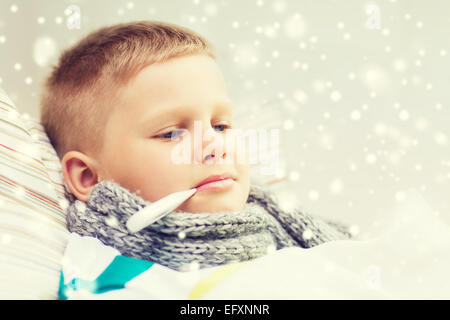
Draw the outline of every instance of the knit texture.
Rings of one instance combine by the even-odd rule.
[[[294,246],[309,248],[328,241],[350,239],[351,235],[346,227],[342,224],[307,214],[298,209],[287,212],[281,208],[275,195],[263,186],[251,184],[248,198],[242,210],[237,212],[194,213],[182,212],[173,212],[136,233],[130,233],[126,227],[127,220],[138,211],[151,203],[113,181],[105,180],[94,186],[86,203],[76,199],[68,206],[66,218],[69,231],[85,236],[97,237],[103,244],[116,248],[123,255],[155,262],[173,269],[182,271],[189,270],[194,266],[200,268],[216,266],[228,263],[245,261],[260,257],[273,250]]]

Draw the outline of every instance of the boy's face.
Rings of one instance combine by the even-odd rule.
[[[143,69],[123,90],[119,104],[113,108],[105,128],[104,149],[96,160],[98,164],[98,174],[101,180],[111,179],[133,192],[140,190],[139,194],[143,199],[153,202],[173,192],[191,189],[203,180],[212,175],[230,173],[235,179],[230,188],[198,192],[176,209],[183,211],[196,212],[238,211],[242,209],[249,195],[249,172],[247,154],[244,161],[237,161],[236,152],[228,152],[225,145],[222,150],[225,154],[216,152],[215,157],[205,161],[212,144],[220,136],[225,137],[225,127],[232,126],[233,112],[222,75],[216,62],[206,55],[194,55],[175,58],[165,62],[151,65]],[[176,141],[170,139],[172,132],[181,128],[175,134],[190,132],[183,138],[190,137],[190,162],[178,164],[172,158],[172,153],[176,145],[180,148],[181,138]],[[206,141],[202,138],[196,148],[194,141],[194,122],[201,125],[201,138],[206,133],[213,134],[214,139]],[[228,162],[224,161],[233,153],[235,158]],[[222,157],[222,164],[216,162]]]

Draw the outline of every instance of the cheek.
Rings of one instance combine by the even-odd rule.
[[[189,175],[190,171],[185,164],[176,165],[171,159],[171,148],[164,146],[158,148],[141,148],[139,152],[136,152],[130,162],[134,164],[129,167],[130,172],[129,176],[135,189],[142,190],[142,197],[149,201],[154,201],[180,188],[180,184],[190,186]]]
[[[150,147],[145,148],[141,148],[135,153],[131,162],[133,163],[133,168],[129,168],[132,170],[142,178],[146,178],[147,180],[152,178],[159,182],[166,181],[168,177],[172,174],[176,174],[179,169],[172,164],[170,157],[170,151],[164,148]]]
[[[238,171],[240,176],[247,177],[249,174],[249,167],[248,163],[244,163],[246,164],[237,164],[236,167],[237,171]]]
[[[247,176],[249,175],[250,167],[248,159],[248,154],[245,152],[240,155],[242,156],[237,156],[233,159],[235,164],[236,169],[238,170],[239,174],[243,176]]]
[[[250,180],[249,174],[250,174],[249,168],[248,164],[246,165],[239,165],[236,167],[238,172],[240,183],[243,189],[243,190],[247,191],[249,190]]]

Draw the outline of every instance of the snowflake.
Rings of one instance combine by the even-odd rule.
[[[330,95],[330,99],[334,102],[339,102],[341,100],[342,96],[340,92],[336,90],[334,90]]]
[[[308,198],[313,201],[315,201],[319,199],[319,192],[315,190],[310,190],[308,194]]]
[[[305,229],[302,234],[302,237],[306,240],[308,240],[312,238],[313,236],[313,232],[309,229]]]

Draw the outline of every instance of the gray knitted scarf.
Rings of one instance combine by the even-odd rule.
[[[294,246],[309,248],[331,240],[350,239],[351,235],[345,226],[316,216],[312,216],[297,209],[290,212],[281,209],[274,194],[263,186],[251,184],[248,199],[243,209],[237,212],[196,213],[174,212],[136,233],[130,233],[126,227],[127,220],[135,213],[151,203],[113,181],[102,181],[93,187],[86,203],[73,198],[67,209],[66,219],[69,231],[80,235],[98,238],[104,244],[115,248],[123,255],[151,261],[176,270],[185,271],[194,265],[201,268],[216,266],[228,263],[245,261],[262,256],[273,250]]]

